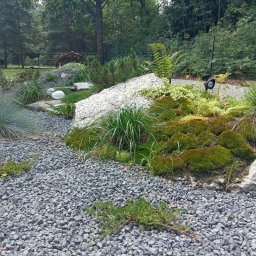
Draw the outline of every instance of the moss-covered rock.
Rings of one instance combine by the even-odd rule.
[[[218,138],[217,142],[218,144],[231,150],[234,155],[235,156],[245,160],[251,160],[255,158],[255,154],[249,144],[247,144],[241,134],[235,131],[224,131]]]
[[[86,128],[82,129],[75,129],[70,133],[67,136],[64,140],[65,143],[72,148],[80,150],[88,150],[92,149],[97,142],[98,142],[101,135],[101,131],[99,129],[93,128]]]
[[[210,147],[194,149],[187,150],[183,152],[182,157],[183,160],[186,164],[189,170],[193,172],[199,173],[203,173],[210,172],[214,170],[222,168],[226,166],[230,163],[232,159],[232,155],[229,149],[225,148],[221,146],[214,146]]]
[[[186,99],[179,99],[178,101],[174,101],[172,97],[168,96],[155,100],[151,107],[149,111],[151,115],[157,117],[160,122],[163,121],[161,122],[172,120],[176,118],[177,116],[181,116],[187,114],[192,113],[192,111],[189,105],[190,105],[190,101]]]
[[[180,170],[184,167],[184,162],[182,159],[175,156],[169,156],[165,155],[167,156],[159,156],[154,158],[151,163],[151,170],[154,175],[164,175],[172,173],[175,171]]]
[[[116,160],[117,151],[118,151],[117,147],[114,146],[110,144],[105,144],[101,146],[94,149],[89,153],[92,155],[98,157],[102,159],[107,159]]]
[[[233,129],[232,128],[232,126],[228,123],[234,118],[231,116],[220,116],[220,117],[209,119],[208,122],[209,128],[211,132],[217,135],[221,134],[224,131]]]
[[[129,162],[131,159],[131,153],[130,153],[126,151],[118,151],[116,152],[116,156],[115,156],[117,161],[124,162]]]
[[[183,150],[196,148],[205,146],[209,146],[212,142],[215,136],[210,131],[206,130],[201,132],[201,133],[197,135],[192,133],[178,133],[171,137],[171,139],[166,142],[166,146],[165,149],[166,149],[168,153],[170,153],[175,150]]]

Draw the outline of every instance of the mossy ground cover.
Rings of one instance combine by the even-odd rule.
[[[155,175],[170,175],[191,173],[196,175],[213,176],[221,174],[225,176],[234,162],[239,161],[240,164],[247,165],[255,158],[254,145],[254,128],[253,124],[246,116],[246,105],[240,102],[239,110],[239,114],[232,112],[235,108],[238,108],[237,101],[223,100],[214,95],[210,95],[196,91],[190,87],[185,86],[178,89],[178,92],[173,93],[174,87],[171,88],[159,89],[159,91],[147,93],[149,98],[154,100],[147,114],[153,122],[143,134],[144,138],[139,141],[135,152],[129,152],[127,148],[118,147],[114,140],[107,142],[106,140],[103,145],[99,143],[101,135],[103,131],[95,128],[89,129],[76,130],[67,137],[66,142],[75,148],[84,149],[92,152],[98,156],[124,162],[141,164],[145,166]]]

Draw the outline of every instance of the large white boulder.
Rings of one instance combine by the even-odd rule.
[[[77,103],[76,104],[76,109],[75,114],[74,125],[80,128],[93,123],[100,120],[107,115],[112,112],[117,111],[126,106],[148,107],[150,102],[140,94],[140,91],[145,88],[149,88],[156,87],[164,85],[163,84],[162,80],[158,78],[153,74],[148,74],[135,78],[131,79],[123,83],[121,83],[104,90],[97,94],[95,94],[88,98]]]

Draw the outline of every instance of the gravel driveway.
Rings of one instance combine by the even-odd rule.
[[[224,255],[241,256],[256,255],[256,193],[238,194],[230,194],[204,190],[193,190],[189,184],[185,185],[181,181],[174,184],[158,177],[153,177],[138,168],[125,166],[114,162],[103,162],[93,159],[80,161],[71,149],[67,148],[61,141],[61,136],[66,133],[70,126],[70,122],[59,118],[49,116],[45,113],[39,113],[27,112],[45,128],[42,134],[35,139],[10,141],[0,140],[0,162],[11,156],[16,160],[25,159],[38,152],[39,156],[32,170],[6,182],[0,182],[0,255],[21,256],[25,255],[38,256],[42,255],[46,256],[57,255],[66,256],[75,255],[97,256],[101,255],[112,256],[131,255],[135,256],[152,255],[172,255],[177,256],[196,255]],[[197,235],[197,240],[164,231],[150,230],[144,230],[137,226],[127,226],[116,235],[110,236],[104,240],[98,239],[99,225],[94,218],[87,215],[83,210],[83,206],[89,206],[96,200],[106,200],[121,204],[128,198],[134,198],[143,196],[156,203],[163,199],[172,207],[178,207],[183,209],[180,222],[191,227]]]

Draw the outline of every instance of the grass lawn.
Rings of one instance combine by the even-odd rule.
[[[7,69],[3,69],[3,72],[7,79],[10,80],[16,76],[18,74],[30,68],[26,68],[26,66],[24,69],[17,67],[10,67]],[[53,69],[53,67],[39,67],[40,71],[41,72],[48,71]],[[35,68],[37,68],[36,66]]]

